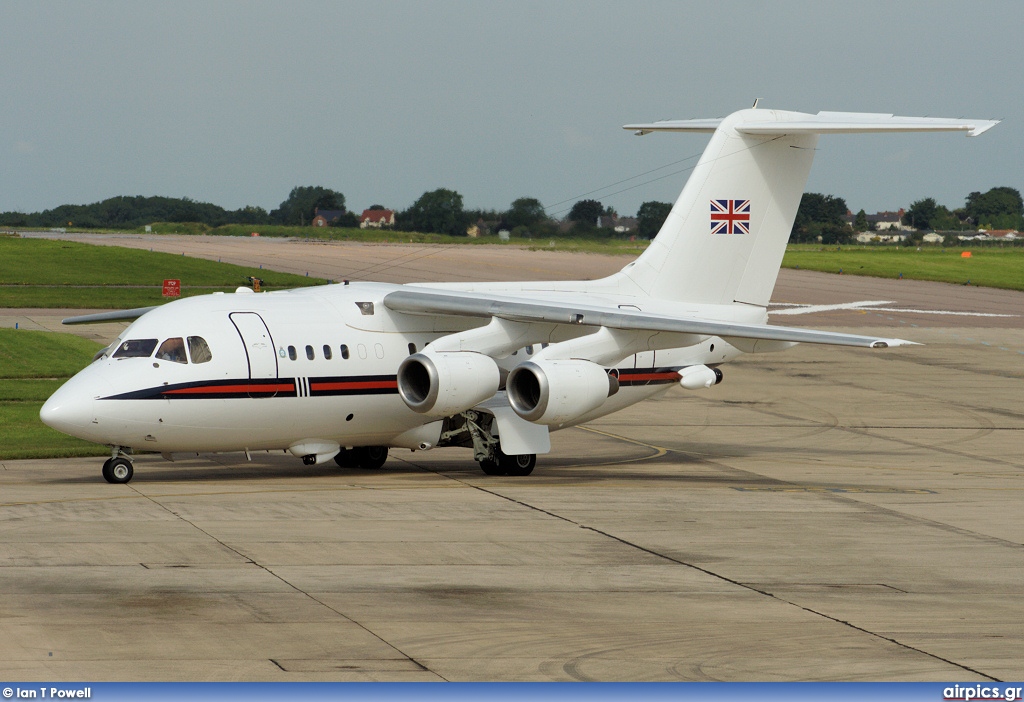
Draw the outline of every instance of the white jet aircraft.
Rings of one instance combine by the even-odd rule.
[[[127,483],[133,476],[132,453],[158,452],[168,459],[182,453],[284,450],[312,465],[334,459],[339,465],[380,468],[392,448],[422,450],[450,446],[471,447],[483,471],[490,475],[529,475],[539,454],[550,452],[549,431],[590,421],[666,391],[677,382],[690,391],[722,382],[720,366],[744,353],[778,351],[800,342],[881,348],[912,343],[908,341],[767,325],[767,309],[820,134],[955,131],[977,136],[998,122],[985,120],[918,118],[875,114],[745,109],[723,118],[626,125],[640,135],[656,131],[714,133],[657,237],[643,254],[612,276],[596,281],[394,285],[356,282],[257,294],[248,289],[187,298],[157,307],[72,318],[65,323],[136,319],[105,351],[57,391],[40,410],[43,422],[62,432],[112,447],[101,474],[111,483]]]

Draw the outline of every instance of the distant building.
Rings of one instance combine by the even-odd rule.
[[[636,230],[638,226],[638,219],[631,217],[620,217],[617,215],[603,215],[597,218],[597,227],[613,229],[616,233],[623,233]]]
[[[1016,230],[990,230],[980,229],[975,233],[958,235],[958,239],[962,241],[991,241],[1014,242],[1024,237]]]
[[[873,231],[890,230],[895,230],[906,231],[913,228],[902,224],[902,218],[905,213],[905,209],[901,208],[897,211],[886,211],[865,215],[869,225],[874,224]],[[856,219],[856,215],[849,211],[843,219],[848,224],[853,225]]]
[[[897,233],[887,233],[876,231],[859,232],[855,238],[858,243],[896,243],[904,241],[907,237],[907,234]]]
[[[364,229],[369,228],[373,228],[377,229],[394,226],[395,222],[395,215],[394,211],[385,209],[365,209],[360,217],[359,227]]]
[[[315,227],[323,227],[328,226],[336,222],[344,214],[344,210],[320,210],[319,208],[315,208],[314,213],[315,215],[310,224]]]

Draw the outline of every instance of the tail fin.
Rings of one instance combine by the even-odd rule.
[[[838,133],[924,131],[965,131],[973,137],[996,125],[996,121],[896,117],[884,114],[818,112],[814,114],[748,108],[720,120],[675,121],[625,126],[640,135],[655,131],[715,132],[656,238],[642,255],[620,273],[651,297],[705,303],[745,303],[764,307],[769,301],[810,170],[819,134]]]

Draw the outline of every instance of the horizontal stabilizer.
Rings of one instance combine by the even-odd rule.
[[[978,136],[1000,122],[995,120],[936,118],[895,116],[891,114],[875,113],[821,112],[814,115],[770,110],[747,110],[743,119],[732,126],[738,133],[755,135],[814,134],[963,131],[969,136]],[[660,121],[656,123],[624,125],[624,129],[632,130],[641,135],[656,131],[687,132],[713,132],[723,119],[698,119]]]
[[[645,124],[624,125],[622,129],[633,130],[639,137],[654,131],[694,132],[699,133],[713,133],[723,121],[721,117],[711,119],[675,120],[668,120]]]

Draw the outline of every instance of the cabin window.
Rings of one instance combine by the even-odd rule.
[[[118,348],[113,355],[114,358],[150,357],[157,345],[158,339],[144,339],[140,340],[132,340],[124,341]]]
[[[325,359],[330,360],[332,359],[332,350],[330,346],[325,344],[323,347],[323,354]]]
[[[533,345],[530,345],[526,346],[526,351],[527,355],[532,355],[534,350],[534,349]]]
[[[376,343],[374,347],[375,354],[378,359],[384,359],[384,349],[382,344]]]
[[[305,349],[307,360],[315,360],[315,355],[313,347],[310,345],[306,345]]]
[[[340,350],[342,358],[347,360],[349,357],[349,349],[347,345],[343,344],[340,346]]]
[[[181,337],[174,337],[166,340],[162,343],[156,354],[156,359],[172,362],[184,364],[188,363],[187,359],[184,341]]]
[[[194,336],[187,337],[189,355],[193,364],[198,364],[208,362],[212,360],[212,353],[207,343],[202,337]]]
[[[294,346],[288,345],[288,353],[289,359],[293,361],[297,359],[297,354],[296,350]]]
[[[414,343],[409,343],[408,346],[409,353],[410,355],[415,354],[417,350],[416,348],[416,344]]]

